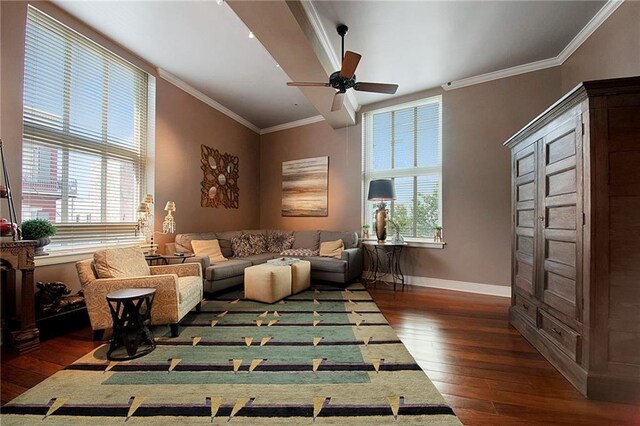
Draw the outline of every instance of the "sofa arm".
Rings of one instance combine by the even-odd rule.
[[[362,248],[350,248],[342,251],[341,259],[347,261],[347,279],[350,280],[357,277],[361,275],[363,267],[363,257]]]
[[[211,264],[210,258],[207,256],[201,256],[195,255],[197,256],[186,258],[184,264],[190,264],[194,263],[196,264],[200,264],[203,275],[205,273],[204,272]]]
[[[154,266],[150,266],[151,275],[154,276],[168,274],[174,274],[179,277],[190,276],[202,276],[201,267],[199,263],[185,263],[183,264],[175,264]]]
[[[106,297],[110,293],[117,290],[128,288],[156,288],[152,307],[151,318],[153,324],[166,324],[178,322],[178,305],[179,301],[178,282],[178,276],[174,274],[167,274],[125,278],[119,278],[97,279],[84,286],[83,291],[91,324],[94,330],[112,328],[112,318]]]

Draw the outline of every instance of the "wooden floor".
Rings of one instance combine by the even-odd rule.
[[[550,424],[583,425],[640,425],[640,406],[586,400],[520,335],[507,324],[509,299],[443,290],[407,286],[405,291],[394,292],[383,285],[371,289],[372,296],[399,336],[463,423],[471,425]],[[39,351],[23,356],[3,355],[1,363],[1,399],[2,405],[100,345],[93,342],[91,329],[85,328],[43,342]]]

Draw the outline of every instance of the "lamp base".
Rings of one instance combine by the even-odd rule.
[[[384,243],[387,237],[387,216],[386,207],[385,203],[380,203],[376,211],[375,216],[375,223],[376,235],[379,243]]]

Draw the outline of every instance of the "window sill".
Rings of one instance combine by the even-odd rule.
[[[435,249],[443,249],[447,242],[434,242],[433,239],[427,238],[409,238],[405,237],[406,247],[426,248]],[[361,238],[360,240],[365,244],[372,244],[377,242],[377,238],[367,238],[365,239]],[[390,241],[389,237],[386,241]]]
[[[108,245],[90,246],[78,247],[71,249],[53,248],[49,251],[44,250],[47,254],[43,256],[37,256],[34,258],[35,266],[38,267],[61,264],[72,263],[82,260],[92,258],[94,253],[99,250],[107,248],[122,247],[128,247],[141,244],[129,243],[119,245],[115,244]]]

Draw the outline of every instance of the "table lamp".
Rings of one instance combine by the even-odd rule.
[[[385,201],[396,200],[394,185],[392,179],[379,179],[370,181],[368,195],[368,201],[379,201],[375,215],[375,223],[376,235],[379,243],[384,243],[386,239],[386,225],[387,217]]]

